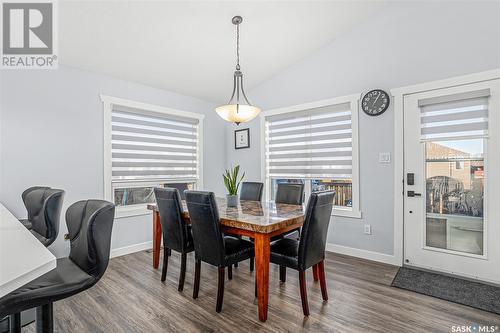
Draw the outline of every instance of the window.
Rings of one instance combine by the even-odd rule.
[[[488,136],[488,99],[490,95],[489,88],[465,93],[423,99],[419,100],[421,129],[420,140],[425,146],[426,199],[425,242],[426,246],[480,255],[484,255],[485,218],[484,214],[485,184],[485,141]]]
[[[155,202],[154,193],[154,187],[175,187],[181,189],[192,189],[201,187],[201,172],[200,163],[201,159],[202,115],[104,96],[102,96],[105,116],[104,121],[104,153],[105,195],[106,199],[114,202],[117,207],[117,217],[136,215],[148,213],[146,208],[147,204]]]
[[[362,217],[359,211],[358,170],[358,150],[357,115],[359,95],[354,95],[320,102],[264,112],[262,116],[263,139],[263,175],[266,180],[267,198],[274,200],[277,184],[281,182],[300,182],[305,184],[306,199],[313,192],[334,189],[336,193],[333,214],[354,217]]]

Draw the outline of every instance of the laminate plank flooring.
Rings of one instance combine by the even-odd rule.
[[[111,259],[107,272],[98,284],[87,291],[56,303],[54,307],[55,325],[56,332],[148,332],[365,332],[451,332],[454,325],[500,325],[500,316],[465,306],[391,287],[390,284],[397,271],[397,267],[336,254],[328,253],[325,265],[329,298],[328,302],[322,302],[319,282],[313,282],[311,269],[307,274],[310,315],[307,319],[302,314],[297,272],[288,268],[286,284],[279,283],[279,266],[270,265],[269,311],[267,323],[261,323],[258,319],[254,287],[255,272],[250,273],[248,261],[239,264],[239,268],[233,270],[233,280],[226,282],[222,313],[215,313],[217,282],[217,268],[202,263],[199,299],[193,300],[194,257],[192,253],[188,255],[186,279],[183,293],[177,291],[180,262],[180,255],[174,251],[170,257],[166,283],[160,282],[161,270],[152,269],[150,253],[143,251]],[[23,332],[35,332],[33,324],[23,328]]]

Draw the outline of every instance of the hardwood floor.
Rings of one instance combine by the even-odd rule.
[[[313,282],[312,270],[307,271],[307,289],[310,313],[308,318],[303,317],[298,282],[298,272],[288,269],[286,283],[281,284],[279,280],[279,266],[270,265],[269,310],[267,323],[262,323],[258,320],[254,284],[255,272],[249,272],[249,262],[240,263],[239,267],[233,270],[233,278],[225,283],[224,301],[221,314],[215,312],[217,285],[217,268],[202,263],[199,296],[195,301],[192,297],[194,273],[194,258],[192,253],[188,254],[186,278],[183,292],[177,292],[180,264],[180,254],[172,251],[165,283],[160,282],[161,270],[154,270],[151,266],[151,254],[145,251],[112,259],[105,275],[99,283],[88,291],[56,303],[54,307],[55,327],[57,332],[228,332],[248,331],[286,332],[451,332],[452,325],[500,325],[500,316],[438,299],[390,287],[397,268],[392,266],[329,253],[325,265],[329,302],[323,303],[319,282]],[[24,332],[34,332],[34,324],[23,329]]]

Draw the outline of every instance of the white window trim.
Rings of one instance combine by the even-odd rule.
[[[169,108],[121,98],[104,95],[100,94],[100,98],[103,104],[103,180],[104,199],[114,203],[112,180],[112,170],[111,135],[112,131],[111,120],[113,106],[121,106],[168,115],[199,119],[198,129],[199,139],[200,140],[198,149],[197,164],[199,168],[198,172],[199,178],[196,182],[196,188],[203,188],[203,121],[205,117],[203,114]],[[151,214],[151,211],[147,210],[147,204],[133,205],[125,207],[117,207],[115,213],[115,218],[120,218],[134,216]]]
[[[269,110],[260,113],[260,117],[261,145],[260,149],[261,163],[261,177],[265,182],[264,200],[270,201],[271,197],[271,181],[266,176],[265,141],[265,118],[271,116],[327,106],[346,103],[350,103],[351,107],[352,133],[352,208],[345,208],[335,207],[332,211],[332,216],[340,216],[360,219],[362,215],[360,208],[359,193],[360,184],[359,183],[359,141],[358,122],[359,102],[361,97],[361,93],[328,99],[281,108]],[[306,182],[305,189],[307,198],[310,193],[310,182]]]

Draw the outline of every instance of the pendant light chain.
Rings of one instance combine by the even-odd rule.
[[[240,26],[238,23],[237,28],[237,49],[236,47],[237,55],[237,61],[236,70],[240,70],[239,57],[239,26]]]

